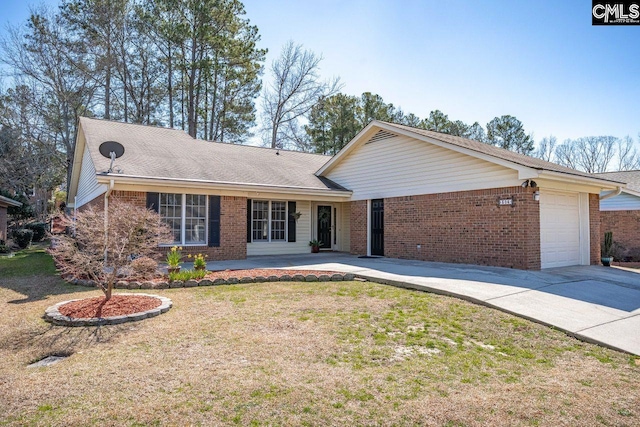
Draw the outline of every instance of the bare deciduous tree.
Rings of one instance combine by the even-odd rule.
[[[557,139],[554,135],[549,137],[545,137],[540,141],[538,149],[532,154],[536,157],[549,162],[553,161],[556,147],[557,143]]]
[[[59,237],[53,250],[63,274],[68,274],[78,277],[84,276],[96,282],[105,294],[106,301],[111,298],[114,285],[118,275],[137,256],[154,257],[158,252],[158,245],[172,240],[171,231],[158,214],[150,210],[115,199],[111,199],[107,210],[109,215],[106,220],[104,210],[94,208],[90,206],[78,213],[75,223],[70,219],[66,219],[66,226],[75,227],[75,236],[63,235]]]
[[[334,95],[340,88],[339,79],[334,79],[329,82],[321,81],[319,75],[319,65],[322,58],[311,51],[303,49],[302,45],[296,45],[293,41],[289,41],[284,46],[279,58],[273,61],[271,66],[272,82],[266,86],[263,98],[264,129],[271,147],[275,148],[290,142],[295,144],[295,138],[287,134],[293,129],[303,129],[291,124],[306,115],[320,98]]]
[[[618,171],[626,171],[631,170],[640,169],[640,156],[637,150],[634,146],[634,142],[632,138],[628,135],[623,138],[619,140],[617,144],[618,152]],[[640,140],[640,133],[639,138]]]
[[[612,136],[592,136],[579,138],[575,140],[567,140],[556,148],[555,153],[558,163],[565,166],[591,173],[597,173],[606,172],[610,164],[616,153],[616,144],[618,139]]]

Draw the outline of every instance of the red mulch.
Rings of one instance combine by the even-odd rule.
[[[105,303],[105,297],[96,297],[70,302],[59,307],[59,311],[62,315],[74,318],[94,318],[127,315],[141,312],[153,309],[161,305],[161,301],[156,298],[146,296],[132,295],[113,295],[111,299]]]
[[[284,275],[288,275],[291,276],[299,274],[306,276],[311,274],[319,276],[322,275],[328,275],[330,276],[338,272],[332,271],[299,270],[267,269],[250,269],[246,270],[234,270],[212,271],[208,272],[206,278],[212,280],[219,278],[225,279],[234,278],[253,277],[251,278],[260,277],[268,278],[270,276],[275,276],[280,277]]]

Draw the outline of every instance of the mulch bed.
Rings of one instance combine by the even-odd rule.
[[[120,316],[143,312],[161,306],[160,300],[151,297],[136,295],[113,295],[111,299],[105,302],[104,297],[89,298],[70,302],[59,307],[60,314],[75,319],[100,318],[115,316]],[[245,270],[231,270],[209,271],[205,278],[211,282],[217,279],[227,280],[232,279],[260,278],[269,279],[298,275],[306,276],[311,275],[318,277],[323,275],[332,276],[339,273],[331,271],[267,269],[247,269]],[[164,282],[167,288],[166,278],[158,278],[144,283],[150,283],[149,288],[154,288]],[[78,284],[89,281],[81,280]],[[135,288],[140,288],[139,283]]]
[[[330,276],[337,273],[333,271],[299,270],[291,269],[292,270],[275,269],[249,269],[247,270],[232,270],[210,271],[205,278],[212,280],[219,278],[226,280],[230,278],[239,278],[250,277],[254,278],[259,277],[264,277],[275,276],[280,277],[286,275],[292,276],[297,274],[304,275],[328,275]]]
[[[156,298],[137,295],[113,295],[109,301],[105,301],[105,297],[97,297],[79,300],[70,302],[59,307],[59,311],[62,315],[74,318],[98,318],[127,315],[146,311],[157,307],[161,305],[161,301]]]

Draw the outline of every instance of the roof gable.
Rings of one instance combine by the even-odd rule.
[[[622,183],[615,180],[599,177],[539,159],[517,153],[487,144],[464,138],[387,122],[373,120],[338,153],[317,172],[318,175],[325,175],[352,152],[372,140],[376,140],[380,131],[397,135],[406,135],[436,145],[512,169],[517,170],[521,179],[536,177],[539,172],[546,171],[574,178],[581,178],[593,181],[610,181],[609,186]]]

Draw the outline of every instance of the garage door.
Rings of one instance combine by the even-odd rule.
[[[546,268],[576,265],[580,265],[580,233],[579,198],[577,193],[571,193],[548,191],[541,190],[540,205],[541,249],[541,267]]]

